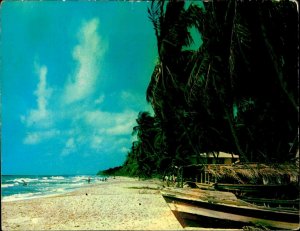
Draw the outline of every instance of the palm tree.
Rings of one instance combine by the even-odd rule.
[[[194,148],[190,152],[212,151],[217,148],[240,154],[244,160],[261,160],[266,161],[273,156],[280,159],[283,151],[287,151],[288,142],[296,135],[297,94],[295,69],[296,51],[296,24],[297,20],[295,6],[288,2],[266,2],[244,3],[231,0],[216,3],[212,1],[204,3],[205,9],[192,4],[188,9],[184,9],[184,2],[173,1],[167,2],[161,1],[153,1],[148,11],[155,30],[159,55],[159,61],[153,73],[147,92],[147,100],[152,103],[155,113],[160,120],[162,129],[166,136],[169,155],[174,156],[180,144],[175,141],[183,134],[190,135],[186,147],[191,143]],[[203,41],[202,47],[196,52],[182,50],[183,46],[188,46],[192,41],[188,28],[194,25],[201,34]],[[179,110],[184,114],[188,114],[190,126],[181,126],[186,117],[180,115]],[[276,114],[276,110],[288,111],[293,113],[282,117]],[[284,139],[279,134],[283,132],[288,135]],[[284,76],[295,76],[295,78],[284,78]],[[275,122],[270,122],[267,118],[272,118]],[[199,127],[196,132],[192,127]]]
[[[157,40],[159,59],[151,78],[147,91],[147,99],[152,105],[159,122],[163,135],[166,139],[166,151],[172,160],[182,159],[182,155],[178,155],[178,149],[183,141],[180,137],[184,134],[183,126],[179,126],[181,118],[177,115],[179,111],[185,111],[186,103],[184,98],[185,88],[187,77],[185,68],[182,68],[182,64],[187,63],[188,57],[194,53],[191,51],[183,51],[183,47],[187,47],[192,44],[193,40],[189,29],[196,24],[195,12],[200,8],[192,4],[186,10],[183,1],[166,1],[162,0],[158,1],[152,1],[151,7],[148,9],[149,17],[153,24]]]
[[[174,165],[190,164],[192,156],[205,152],[223,151],[239,154],[243,161],[282,162],[290,159],[294,156],[285,155],[290,151],[289,143],[294,142],[297,147],[297,135],[298,94],[297,85],[297,7],[288,1],[273,2],[269,1],[260,2],[220,1],[212,1],[204,2],[204,8],[192,3],[186,8],[183,1],[154,0],[148,10],[149,18],[153,24],[156,37],[159,59],[151,77],[146,96],[155,113],[154,118],[147,113],[140,113],[137,120],[138,126],[133,129],[138,138],[129,155],[139,172],[143,171],[147,174],[160,173]],[[204,44],[197,50],[188,49],[193,42],[190,30],[194,26],[201,35]]]
[[[205,113],[213,117],[211,127],[223,136],[228,137],[222,144],[223,148],[239,153],[246,160],[268,161],[272,158],[282,162],[287,157],[281,154],[288,152],[288,143],[292,141],[297,133],[297,113],[298,109],[297,102],[296,76],[297,56],[296,52],[297,42],[297,16],[296,5],[288,1],[276,2],[249,2],[225,1],[216,3],[212,1],[204,3],[205,9],[199,17],[201,22],[197,27],[203,37],[203,45],[193,60],[194,68],[189,78],[187,88],[191,89],[186,98],[192,109],[198,105],[205,106],[199,111],[198,115]],[[278,111],[285,111],[284,115],[279,115]]]

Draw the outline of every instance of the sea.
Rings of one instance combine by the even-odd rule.
[[[9,201],[13,201],[22,200],[61,194],[73,191],[79,188],[103,182],[106,178],[96,175],[52,175],[54,176],[46,175],[1,175],[1,202]]]

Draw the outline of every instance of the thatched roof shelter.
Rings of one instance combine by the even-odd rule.
[[[271,164],[249,163],[247,164],[246,163],[242,164],[229,165],[221,164],[216,164],[194,165],[186,166],[185,169],[192,168],[194,169],[197,168],[199,172],[205,172],[205,174],[210,174],[214,178],[218,179],[229,178],[233,179],[238,182],[243,183],[246,181],[255,181],[259,180],[276,178],[279,179],[287,178],[291,181],[298,181],[299,174],[299,170],[297,166],[293,164]]]

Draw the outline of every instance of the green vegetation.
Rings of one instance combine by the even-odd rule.
[[[280,163],[292,160],[298,147],[297,133],[298,123],[298,110],[297,41],[297,11],[295,3],[288,1],[207,1],[201,6],[191,3],[187,8],[184,1],[176,1],[154,0],[148,10],[149,18],[153,25],[157,41],[159,60],[153,71],[146,94],[147,101],[152,105],[155,115],[151,115],[147,112],[140,112],[137,119],[137,126],[133,128],[133,134],[137,134],[137,141],[132,143],[132,147],[122,168],[123,173],[133,176],[150,177],[156,175],[163,175],[175,167],[196,163],[202,163],[199,153],[221,151],[238,154],[243,162]],[[199,48],[194,49],[193,40],[195,29],[199,34],[203,43]]]
[[[122,166],[118,166],[118,167],[109,168],[109,169],[101,171],[98,172],[97,175],[108,176],[119,175],[123,175],[122,172]]]

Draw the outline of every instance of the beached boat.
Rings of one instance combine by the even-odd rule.
[[[244,201],[258,205],[260,205],[272,207],[291,208],[294,208],[299,209],[300,201],[299,199],[294,199],[290,200],[284,199],[275,199],[263,198],[259,198],[243,196],[239,196],[238,198]]]
[[[299,228],[299,210],[295,209],[287,209],[269,208],[261,206],[257,206],[238,199],[236,197],[233,193],[216,191],[185,188],[187,189],[167,189],[162,191],[162,195],[177,218],[183,227],[190,226],[196,226],[216,228],[240,228],[253,225],[257,226],[261,226],[269,228],[295,230]]]
[[[215,189],[222,191],[228,191],[246,193],[250,192],[251,193],[268,193],[272,192],[283,193],[292,190],[297,190],[295,186],[293,185],[269,185],[249,184],[233,184],[219,183],[215,183],[214,186]]]

